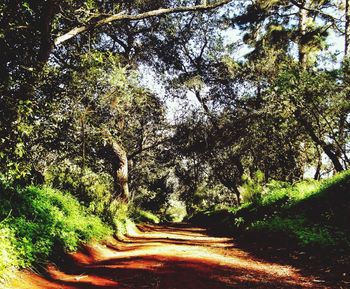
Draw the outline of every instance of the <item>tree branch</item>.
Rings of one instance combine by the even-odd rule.
[[[150,150],[159,146],[160,145],[165,143],[170,140],[170,138],[166,138],[149,145],[142,148],[140,148],[128,155],[128,159],[131,160],[135,158],[136,156],[145,151]]]
[[[54,42],[55,46],[57,46],[70,39],[82,33],[91,29],[109,24],[113,22],[126,20],[129,21],[133,21],[140,20],[153,17],[157,17],[170,14],[186,12],[196,12],[210,10],[218,8],[229,3],[234,0],[224,0],[208,5],[183,6],[172,8],[163,8],[142,13],[134,15],[126,14],[125,15],[125,11],[120,13],[108,16],[99,20],[94,23],[89,24],[74,28],[68,32],[56,38]]]
[[[307,7],[306,7],[304,3],[299,2],[295,0],[290,0],[291,3],[295,6],[299,8],[309,12],[316,13],[323,16],[324,17],[328,20],[332,22],[340,21],[342,20],[330,14],[324,12],[318,9]]]

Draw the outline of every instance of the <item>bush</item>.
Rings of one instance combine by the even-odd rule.
[[[254,174],[253,178],[248,177],[250,176],[244,175],[243,178],[243,184],[240,188],[241,193],[243,201],[246,202],[252,202],[254,203],[260,201],[263,192],[264,186],[263,188],[264,174],[259,170]]]
[[[118,235],[122,235],[126,234],[127,230],[127,226],[129,219],[130,209],[128,204],[115,200],[110,203],[108,207],[106,207],[106,214],[105,214],[107,222],[112,225]]]
[[[329,179],[321,181],[306,180],[293,184],[276,181],[270,182],[257,194],[259,183],[254,185],[252,181],[246,183],[246,188],[254,198],[248,198],[244,204],[237,208],[203,212],[191,219],[203,225],[208,224],[217,231],[228,234],[236,233],[247,234],[263,234],[267,236],[271,235],[275,237],[291,240],[302,246],[313,247],[322,247],[350,249],[350,231],[348,223],[350,218],[350,196],[349,192],[350,182],[350,169]]]
[[[5,281],[11,272],[12,271],[17,267],[18,267],[18,259],[17,252],[13,244],[15,244],[15,238],[13,230],[12,230],[8,227],[2,224],[0,224],[0,284]]]
[[[310,247],[323,248],[335,246],[349,247],[350,241],[344,233],[332,227],[311,223],[303,216],[296,216],[292,218],[285,218],[277,217],[264,221],[258,221],[251,226],[250,230],[272,237],[273,236],[283,236],[288,240],[292,240],[302,247]]]
[[[1,253],[5,256],[14,256],[14,259],[7,259],[6,263],[3,267],[8,268],[12,263],[22,268],[44,262],[50,257],[54,250],[75,251],[79,244],[91,241],[93,239],[99,240],[105,236],[112,233],[111,229],[101,221],[98,217],[88,214],[87,210],[71,195],[46,187],[40,188],[32,186],[24,189],[19,189],[15,190],[8,186],[2,184],[2,188],[3,193],[0,197],[2,215],[7,212],[7,218],[2,221],[2,226],[5,226],[4,233],[9,236],[6,240],[6,242],[0,239],[1,246],[6,249]],[[2,259],[6,260],[4,256]]]
[[[113,192],[113,183],[110,175],[105,173],[94,173],[90,168],[85,168],[83,174],[80,167],[70,161],[66,160],[59,166],[53,166],[45,173],[45,180],[48,185],[62,190],[71,192],[78,199],[80,203],[86,207],[88,212],[99,216],[102,220],[110,225],[119,234],[124,234],[126,231],[126,223],[130,213],[127,205],[115,199]]]
[[[94,213],[102,216],[111,201],[113,189],[113,183],[110,175],[105,173],[94,173],[90,168],[85,168],[83,174],[80,167],[73,163],[65,159],[59,166],[53,166],[45,173],[45,180],[46,184],[63,191],[68,191],[78,198],[79,201],[89,208],[90,211]]]
[[[158,224],[160,221],[159,217],[152,213],[148,211],[143,210],[138,208],[133,208],[132,212],[131,213],[131,218],[136,222],[143,222],[147,223]]]

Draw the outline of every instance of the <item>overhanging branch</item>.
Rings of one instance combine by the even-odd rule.
[[[333,15],[323,12],[322,10],[308,7],[306,7],[305,3],[300,2],[296,0],[290,0],[291,3],[295,6],[301,9],[305,10],[309,12],[314,13],[321,15],[327,19],[329,21],[334,22],[341,21],[341,19],[336,17]]]
[[[161,16],[169,14],[185,12],[196,12],[210,10],[220,7],[229,3],[234,0],[223,0],[212,4],[206,5],[184,6],[172,8],[163,8],[142,13],[134,15],[126,14],[123,12],[105,17],[93,23],[74,28],[62,35],[56,38],[54,42],[55,46],[57,46],[70,39],[82,33],[91,29],[109,24],[113,22],[121,21],[125,20],[130,21],[140,20],[148,18]]]

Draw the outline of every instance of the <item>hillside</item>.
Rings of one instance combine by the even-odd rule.
[[[350,228],[349,224],[350,216],[350,170],[322,181],[304,181],[291,185],[287,183],[273,182],[267,184],[262,194],[252,202],[248,202],[237,208],[202,212],[192,217],[192,222],[208,226],[216,232],[227,234],[228,230],[232,234],[238,234],[272,241],[276,238],[280,241],[284,240],[293,246],[297,244],[302,247],[315,248],[331,248],[335,250],[348,250],[350,246]]]

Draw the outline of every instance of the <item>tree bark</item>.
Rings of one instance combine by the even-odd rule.
[[[241,206],[241,196],[240,192],[237,187],[235,187],[233,188],[233,192],[234,192],[236,196],[237,204],[239,206]]]
[[[319,150],[318,146],[316,147],[317,151],[317,156],[318,158],[316,170],[314,175],[314,179],[316,180],[320,180],[321,176],[322,160],[322,156],[320,151]]]
[[[61,44],[66,41],[86,31],[102,26],[110,24],[117,21],[131,21],[140,20],[153,17],[157,17],[166,15],[170,14],[188,12],[194,12],[210,10],[220,7],[231,2],[233,0],[223,0],[213,4],[207,5],[206,4],[191,6],[185,6],[170,8],[162,8],[134,15],[127,14],[123,11],[119,13],[112,15],[107,16],[95,22],[91,23],[78,27],[72,29],[66,33],[56,38],[54,42],[56,46]]]
[[[346,96],[345,101],[350,102],[350,93],[348,88],[350,83],[350,0],[345,0],[345,32],[344,39],[345,45],[344,49],[343,70],[343,76],[344,86],[347,87],[346,92]],[[339,130],[340,142],[342,146],[343,153],[345,160],[345,167],[348,167],[350,164],[346,154],[347,149],[346,146],[347,133],[346,129],[347,123],[347,118],[349,113],[349,109],[342,112],[339,122]]]
[[[344,169],[338,158],[337,154],[333,151],[332,146],[324,141],[316,135],[315,131],[311,123],[304,117],[296,99],[292,98],[292,101],[296,107],[296,110],[294,114],[297,120],[304,128],[316,146],[320,146],[332,162],[335,170],[339,172],[344,170]],[[300,7],[299,8],[299,39],[298,43],[299,61],[300,64],[303,69],[307,69],[307,61],[308,56],[305,50],[305,44],[303,41],[303,39],[306,34],[307,30],[307,26],[308,14],[310,10],[309,0],[304,0],[296,6]],[[296,5],[294,1],[291,2]],[[345,0],[346,2],[349,0]]]
[[[40,19],[39,28],[41,36],[40,47],[38,57],[38,65],[45,65],[48,60],[53,47],[53,42],[51,38],[51,32],[53,20],[57,12],[58,0],[48,0],[44,5],[41,17]]]
[[[345,0],[345,40],[344,55],[344,59],[345,57],[346,61],[350,54],[350,0]]]
[[[124,148],[114,139],[109,140],[107,155],[108,161],[110,161],[112,166],[113,172],[114,187],[115,195],[120,197],[124,201],[129,201],[130,196],[128,182],[128,161],[127,154]]]
[[[236,195],[237,206],[241,206],[241,197],[239,189],[238,191],[238,187],[241,183],[241,182],[237,180],[241,180],[244,173],[244,168],[242,163],[239,157],[238,156],[234,156],[232,161],[235,165],[237,169],[237,173],[233,176],[231,174],[225,175],[226,170],[225,170],[221,168],[215,168],[214,173],[222,185],[223,185]]]
[[[215,168],[214,172],[216,176],[222,184],[236,195],[237,205],[240,206],[241,202],[240,193],[237,187],[240,183],[236,180],[241,180],[244,173],[244,168],[240,158],[238,155],[234,155],[232,160],[235,165],[237,169],[237,175],[234,177],[230,175],[226,176],[221,172],[226,172],[224,168],[216,169]],[[202,98],[199,90],[195,90],[195,95],[197,99],[212,125],[214,126],[216,130],[220,131],[219,125],[214,117],[211,112],[204,99]],[[223,162],[218,155],[213,156],[223,164]],[[213,155],[213,152],[210,153]]]
[[[299,62],[303,68],[306,68],[307,62],[307,55],[305,51],[305,44],[303,43],[306,32],[307,26],[308,11],[303,8],[307,8],[307,0],[304,3],[304,7],[299,8],[299,33],[298,48],[299,58]]]

